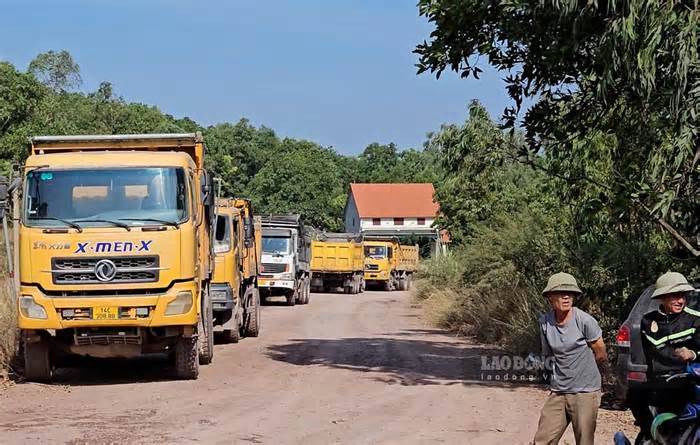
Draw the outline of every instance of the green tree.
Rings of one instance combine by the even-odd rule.
[[[479,62],[485,60],[498,69],[509,73],[506,88],[514,104],[504,112],[506,126],[514,127],[525,99],[533,101],[523,117],[527,143],[520,152],[523,159],[570,183],[593,181],[580,166],[598,155],[590,141],[607,137],[611,176],[597,186],[604,190],[608,204],[619,213],[634,207],[655,219],[687,250],[697,256],[700,252],[690,241],[699,231],[696,215],[700,212],[698,193],[700,150],[698,120],[700,113],[700,66],[697,31],[700,27],[696,5],[684,3],[651,3],[640,0],[621,2],[532,1],[528,0],[486,2],[475,0],[419,0],[419,12],[436,26],[429,39],[417,47],[419,72],[432,71],[438,76],[448,68],[466,77],[480,75]],[[542,164],[542,149],[553,162]]]
[[[33,75],[40,81],[56,92],[64,92],[79,87],[82,83],[79,66],[74,60],[69,52],[65,50],[57,52],[52,50],[38,55],[29,63],[28,72]]]
[[[297,141],[286,139],[282,141],[283,154],[271,158],[255,176],[249,185],[251,196],[262,214],[293,213],[300,213],[308,223],[320,229],[335,231],[342,229],[342,214],[346,192],[343,188],[343,182],[339,176],[335,163],[335,152],[307,141]]]

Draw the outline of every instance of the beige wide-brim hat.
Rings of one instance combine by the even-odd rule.
[[[570,274],[562,272],[552,275],[548,280],[547,285],[541,294],[546,295],[551,292],[573,292],[579,294],[583,293],[579,287],[575,278]]]
[[[666,295],[680,293],[690,292],[696,290],[693,286],[689,284],[685,276],[676,272],[667,272],[657,279],[655,286],[655,289],[652,295],[652,299],[660,298]]]

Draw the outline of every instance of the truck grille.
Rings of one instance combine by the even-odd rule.
[[[379,270],[379,266],[376,264],[368,264],[365,266],[365,270],[371,271],[375,271]]]
[[[74,335],[75,344],[79,346],[96,345],[125,344],[123,345],[138,345],[142,343],[142,339],[137,329],[131,329],[127,328],[118,332],[113,330],[79,330]]]
[[[54,284],[93,284],[116,283],[134,283],[155,282],[159,280],[159,256],[138,256],[136,257],[123,257],[57,258],[52,258],[52,276]],[[97,278],[95,271],[96,264],[102,259],[110,259],[116,267],[116,273],[112,279],[107,281],[102,281]]]
[[[276,274],[285,272],[285,270],[287,266],[286,264],[278,263],[263,263],[262,266],[262,273],[266,275],[271,274]]]

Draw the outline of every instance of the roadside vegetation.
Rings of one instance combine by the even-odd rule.
[[[435,29],[416,49],[419,71],[438,75],[447,70],[476,80],[486,64],[496,68],[505,77],[506,91],[512,102],[497,125],[476,102],[464,124],[445,126],[429,142],[444,172],[436,187],[442,214],[437,224],[449,230],[454,240],[450,257],[425,262],[417,291],[437,323],[520,352],[538,349],[534,322],[545,305],[540,293],[550,273],[561,270],[575,274],[586,295],[577,303],[600,319],[609,341],[639,293],[662,273],[673,268],[694,280],[700,277],[698,237],[700,230],[700,58],[697,45],[698,14],[691,7],[633,2],[582,3],[573,1],[507,2],[461,1],[456,8],[454,0],[419,0],[419,11]]]
[[[5,281],[0,284],[0,381],[9,378],[11,366],[15,359],[17,341],[16,308],[11,290],[11,283]]]

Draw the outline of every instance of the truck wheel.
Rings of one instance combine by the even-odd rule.
[[[50,347],[48,341],[43,338],[36,342],[30,343],[25,339],[24,344],[25,378],[30,381],[39,382],[49,382],[53,375],[50,358]]]
[[[261,319],[260,296],[257,289],[253,288],[250,297],[252,299],[250,312],[245,315],[244,335],[247,337],[258,337],[261,329]]]
[[[385,291],[391,291],[392,289],[392,287],[391,280],[388,280],[384,282],[383,289]]]
[[[175,371],[177,379],[190,380],[197,379],[199,370],[198,351],[198,342],[196,337],[179,337],[176,343],[174,353]]]
[[[238,310],[234,309],[231,310],[230,317],[227,322],[222,324],[225,328],[222,333],[223,335],[223,341],[226,343],[238,343],[241,337],[242,322],[241,317],[242,317],[241,312],[239,307]],[[230,316],[227,313],[226,316]]]
[[[211,363],[213,359],[214,350],[213,333],[213,312],[211,302],[211,298],[208,288],[204,293],[202,300],[202,306],[198,328],[199,356],[199,363],[203,365]]]
[[[296,293],[295,291],[291,291],[286,297],[287,306],[295,306],[296,302]]]

